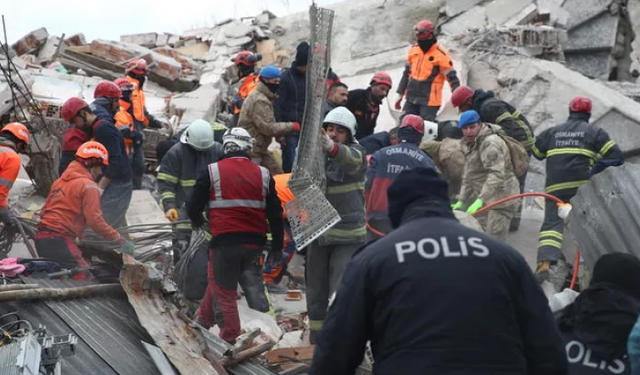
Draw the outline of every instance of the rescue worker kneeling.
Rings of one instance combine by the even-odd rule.
[[[21,159],[18,153],[26,153],[26,149],[31,136],[29,131],[26,126],[20,123],[10,123],[0,130],[0,221],[6,225],[11,225],[15,223],[15,219],[8,205],[8,201],[9,192],[18,176],[21,165]]]
[[[208,204],[209,209],[208,214],[212,239],[210,245],[208,285],[205,295],[196,314],[196,319],[208,328],[216,322],[220,328],[220,337],[228,342],[234,342],[240,334],[240,322],[237,304],[237,287],[239,282],[245,294],[250,308],[266,313],[270,308],[263,283],[260,259],[262,249],[265,244],[269,230],[272,235],[272,246],[269,257],[275,264],[282,260],[283,234],[283,220],[281,203],[277,196],[274,180],[267,169],[252,162],[250,156],[253,140],[245,129],[234,128],[228,130],[223,137],[224,155],[221,160],[208,166],[208,171],[199,178],[187,202],[187,213],[194,228],[201,228],[205,222],[202,212]],[[216,312],[214,319],[212,310],[212,303]]]
[[[132,255],[134,251],[134,244],[123,237],[113,228],[105,222],[100,205],[100,190],[96,182],[102,174],[103,167],[109,164],[108,152],[102,144],[94,141],[83,143],[77,150],[75,160],[71,162],[60,178],[54,182],[41,213],[41,218],[37,225],[38,231],[35,237],[36,249],[40,256],[60,264],[61,268],[90,267],[88,260],[84,258],[82,252],[74,242],[75,238],[81,238],[87,225],[97,234],[119,246],[122,253]],[[85,274],[79,274],[73,278],[82,279],[86,278]]]

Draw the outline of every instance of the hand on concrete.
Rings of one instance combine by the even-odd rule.
[[[557,204],[558,210],[558,215],[561,219],[566,220],[570,213],[572,208],[572,205],[567,203],[562,203],[564,204]]]
[[[175,208],[171,208],[165,212],[165,216],[168,220],[172,222],[176,222],[178,219],[178,210]]]
[[[469,207],[466,212],[471,215],[472,215],[481,208],[482,208],[484,204],[482,200],[480,199],[476,199]]]
[[[451,208],[454,210],[460,210],[462,209],[464,204],[463,201],[457,201],[456,203],[451,205]]]
[[[398,94],[396,100],[395,105],[395,109],[399,111],[400,109],[401,111],[402,105],[403,96],[402,94]]]

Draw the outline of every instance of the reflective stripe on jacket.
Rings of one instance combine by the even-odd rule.
[[[13,186],[13,185],[16,180],[20,170],[21,164],[21,158],[13,148],[5,146],[0,146],[0,208],[6,208],[8,205],[8,200],[9,192]]]

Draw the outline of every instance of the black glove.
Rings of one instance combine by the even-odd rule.
[[[13,226],[17,224],[17,220],[11,211],[7,208],[3,208],[1,209],[0,210],[0,222],[10,226]]]
[[[276,267],[282,263],[283,257],[283,253],[281,249],[277,250],[278,249],[272,249],[268,254],[268,259],[267,263],[272,267]]]

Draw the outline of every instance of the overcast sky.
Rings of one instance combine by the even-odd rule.
[[[8,40],[11,44],[34,29],[45,27],[50,34],[60,35],[64,33],[68,36],[80,32],[84,33],[88,41],[95,39],[104,39],[119,40],[120,35],[148,32],[163,32],[180,33],[191,28],[205,26],[212,26],[217,22],[233,17],[254,16],[266,8],[278,16],[308,9],[312,0],[155,0],[0,0],[0,14],[4,14],[7,30]],[[325,5],[338,2],[341,0],[316,0],[317,5]]]

